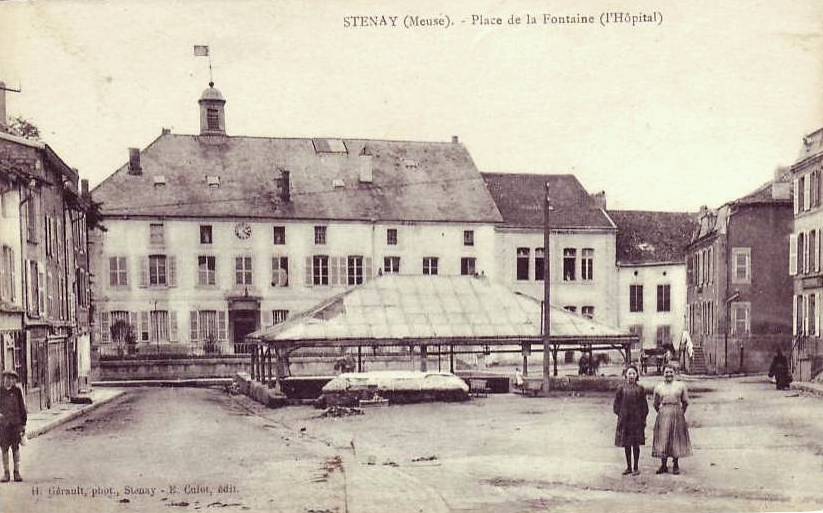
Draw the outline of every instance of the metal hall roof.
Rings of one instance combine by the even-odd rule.
[[[384,275],[331,298],[316,307],[295,316],[283,323],[251,333],[250,339],[280,345],[310,346],[315,345],[397,345],[426,342],[459,345],[533,343],[541,341],[541,301],[513,291],[484,277],[454,276]],[[562,341],[619,343],[634,340],[628,331],[604,325],[552,305],[551,320],[552,341]]]

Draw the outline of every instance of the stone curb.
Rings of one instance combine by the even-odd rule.
[[[106,398],[101,399],[93,403],[69,412],[62,416],[60,416],[45,423],[40,427],[26,431],[26,436],[30,439],[40,436],[51,430],[88,413],[124,395],[125,391],[119,391]]]
[[[182,387],[206,387],[218,385],[228,385],[233,382],[233,378],[195,378],[191,379],[157,380],[146,379],[147,380],[99,381],[92,382],[92,386],[97,387],[136,387],[149,386]]]
[[[823,397],[823,385],[801,382],[794,382],[790,384],[791,390],[797,390],[809,393],[818,397]]]

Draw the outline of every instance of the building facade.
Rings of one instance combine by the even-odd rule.
[[[821,270],[821,238],[823,234],[823,210],[821,203],[821,176],[823,172],[823,128],[804,137],[799,157],[791,168],[794,193],[794,227],[789,244],[790,259],[789,272],[793,280],[792,325],[794,340],[792,350],[792,370],[796,380],[812,380],[823,368],[823,345],[820,338],[821,326],[821,304],[823,289],[823,274]]]
[[[495,226],[501,217],[468,153],[456,138],[449,143],[317,138],[295,139],[232,136],[226,134],[225,99],[212,85],[200,97],[200,135],[176,135],[164,130],[145,150],[130,149],[129,161],[92,191],[95,201],[101,202],[104,231],[94,232],[93,251],[96,347],[103,356],[154,351],[182,351],[190,354],[243,353],[245,336],[256,329],[273,324],[382,273],[429,275],[494,275]]]
[[[20,319],[3,328],[3,367],[15,369],[20,377],[29,408],[36,411],[66,399],[78,392],[80,372],[88,373],[88,364],[77,354],[87,354],[89,339],[88,308],[90,304],[88,262],[85,244],[85,226],[88,203],[81,193],[78,173],[71,168],[47,145],[41,142],[0,133],[0,172],[3,176],[3,294],[10,302],[3,301],[4,325],[13,317]]]
[[[604,209],[605,196],[591,197],[573,175],[555,175],[492,173],[483,173],[483,177],[504,221],[496,226],[495,275],[497,280],[513,290],[541,300],[544,296],[544,222],[543,201],[548,181],[552,208],[550,212],[550,280],[551,302],[555,305],[611,326],[617,325],[618,313],[615,298],[617,291],[617,277],[615,266],[617,228]]]
[[[792,192],[790,182],[783,172],[778,172],[775,179],[748,195],[724,205],[716,210],[702,209],[698,217],[698,227],[686,251],[687,277],[687,327],[694,345],[694,355],[686,364],[701,373],[703,362],[708,373],[756,372],[766,370],[777,347],[787,352],[791,346],[791,278],[786,271],[789,267],[789,243],[792,227]]]
[[[696,227],[694,214],[675,212],[661,212],[610,210],[609,214],[618,228],[617,240],[618,312],[618,326],[628,329],[639,337],[638,347],[633,348],[633,354],[639,355],[642,349],[661,349],[668,346],[678,349],[685,328],[686,308],[686,275],[685,250]]]

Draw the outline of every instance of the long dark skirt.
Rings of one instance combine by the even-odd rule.
[[[616,428],[615,437],[615,446],[622,447],[627,447],[645,445],[645,425],[635,422],[630,422],[619,420]]]
[[[669,457],[678,458],[692,455],[692,451],[687,423],[682,408],[679,404],[662,404],[660,408],[655,423],[652,456],[658,458]]]
[[[21,425],[13,424],[0,424],[0,447],[3,450],[7,450],[11,447],[12,449],[17,450],[21,440],[20,430],[21,431]]]

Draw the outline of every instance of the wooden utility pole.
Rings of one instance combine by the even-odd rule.
[[[543,390],[544,394],[548,393],[550,389],[550,374],[551,370],[550,363],[550,336],[551,332],[550,325],[550,313],[551,309],[550,294],[550,244],[550,215],[549,182],[545,183],[545,194],[543,199],[544,221],[544,233],[543,256],[544,277],[543,326]]]

